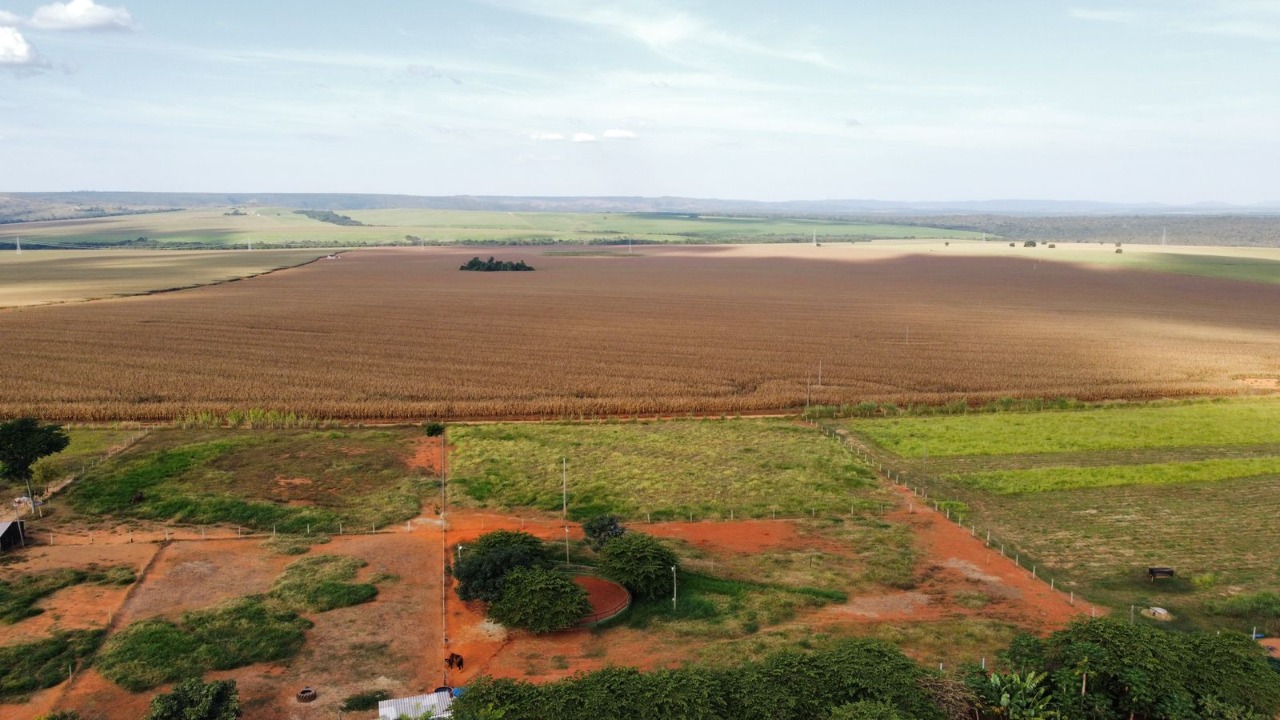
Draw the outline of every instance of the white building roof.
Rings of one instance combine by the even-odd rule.
[[[450,692],[441,691],[430,694],[380,701],[378,707],[380,720],[396,720],[400,718],[416,718],[420,717],[435,718],[451,718],[451,706],[453,698]]]

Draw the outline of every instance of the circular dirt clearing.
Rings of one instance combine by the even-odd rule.
[[[618,583],[597,576],[579,575],[573,578],[575,582],[587,590],[589,601],[591,605],[591,613],[580,621],[578,625],[592,625],[613,617],[625,610],[630,605],[631,597],[628,591]]]

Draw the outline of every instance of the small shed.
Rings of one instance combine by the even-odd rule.
[[[452,718],[451,709],[453,694],[445,689],[430,694],[380,701],[378,705],[379,716],[380,720],[396,720],[400,718]]]
[[[25,546],[26,542],[25,537],[25,527],[23,521],[8,521],[4,522],[0,522],[0,551],[5,551],[13,548]]]

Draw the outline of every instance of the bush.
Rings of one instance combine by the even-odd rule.
[[[1023,243],[1023,247],[1037,247],[1037,242],[1033,240],[1028,240]]]
[[[237,720],[241,715],[236,682],[232,679],[205,683],[198,679],[191,679],[177,684],[170,693],[158,695],[152,700],[150,710],[144,720]]]
[[[500,599],[489,607],[489,616],[504,626],[528,630],[540,634],[569,628],[591,611],[586,590],[568,577],[555,571],[539,568],[517,568],[507,575]]]
[[[678,564],[675,553],[652,536],[635,531],[615,538],[603,547],[600,554],[602,571],[625,586],[636,596],[648,598],[660,597],[672,593],[673,569]]]
[[[34,642],[14,645],[0,646],[0,701],[56,685],[66,680],[68,667],[79,665],[93,656],[104,636],[103,630],[54,632],[51,637]]]
[[[593,548],[598,551],[610,540],[625,534],[625,528],[621,525],[619,516],[614,515],[597,515],[582,523],[583,532]]]
[[[829,720],[908,720],[892,704],[876,701],[861,701],[835,707],[830,711]]]
[[[381,690],[375,690],[351,695],[344,699],[340,706],[340,710],[344,712],[365,711],[377,710],[379,702],[391,699],[391,693]]]
[[[438,437],[444,434],[446,427],[444,423],[434,421],[426,423],[423,427],[425,434],[429,437]]]
[[[551,564],[542,542],[532,535],[524,532],[499,530],[481,536],[471,544],[462,546],[461,557],[453,567],[452,572],[458,583],[456,590],[458,597],[465,601],[479,600],[492,603],[501,599],[504,581],[509,572],[519,568],[549,568]]]
[[[210,670],[227,670],[252,664],[286,659],[296,654],[304,642],[304,630],[311,627],[311,623],[292,612],[272,610],[259,598],[246,598],[217,608],[185,613],[177,623],[158,618],[135,623],[113,636],[105,645],[97,664],[101,674],[126,689],[137,692],[165,683],[199,676]]]

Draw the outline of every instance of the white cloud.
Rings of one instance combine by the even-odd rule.
[[[0,26],[0,66],[13,66],[28,67],[40,64],[40,60],[34,49],[16,28]]]
[[[593,134],[582,132],[578,132],[572,136],[571,141],[575,143],[591,143],[598,142],[599,138]]]
[[[530,134],[530,139],[537,141],[561,141],[565,140],[565,136],[559,133],[535,132]]]
[[[131,15],[125,8],[99,5],[92,0],[70,0],[64,3],[55,2],[36,9],[29,23],[31,27],[50,30],[133,30],[134,24]]]
[[[1123,22],[1135,19],[1136,15],[1131,10],[1117,9],[1071,8],[1068,12],[1070,17],[1081,20],[1101,22]]]
[[[0,25],[11,26],[17,25],[21,23],[22,19],[20,16],[13,13],[2,10],[0,10]]]
[[[634,131],[623,129],[608,129],[603,134],[603,138],[608,139],[613,139],[630,140],[637,139],[638,135]]]

